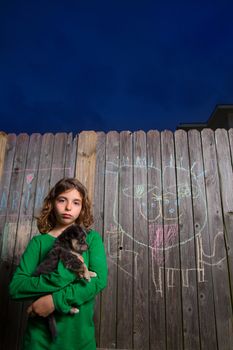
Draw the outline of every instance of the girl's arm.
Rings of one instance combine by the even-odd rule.
[[[66,269],[62,262],[59,262],[57,270],[49,274],[39,276],[35,277],[33,275],[40,261],[41,242],[39,241],[38,237],[34,237],[29,243],[24,253],[21,258],[20,263],[15,272],[12,280],[10,284],[9,289],[10,294],[13,299],[21,299],[39,297],[43,295],[52,293],[57,291],[65,287],[75,280],[77,277],[74,273]]]
[[[94,298],[100,291],[106,287],[107,283],[107,267],[106,256],[103,243],[100,235],[96,232],[92,231],[92,236],[90,241],[88,250],[89,254],[89,270],[97,273],[97,277],[91,278],[91,282],[87,282],[83,280],[74,282],[60,290],[55,292],[52,294],[55,307],[55,309],[63,313],[67,313],[71,310],[71,305],[79,306],[84,303]]]

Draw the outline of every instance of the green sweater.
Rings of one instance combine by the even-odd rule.
[[[88,250],[83,253],[84,260],[90,271],[97,272],[97,277],[91,279],[90,283],[84,280],[78,280],[76,275],[72,272],[64,267],[63,262],[59,262],[57,270],[49,274],[36,277],[32,276],[37,267],[52,247],[56,238],[48,234],[43,234],[33,237],[26,249],[15,272],[12,280],[10,284],[10,294],[13,299],[23,300],[28,299],[36,299],[43,295],[52,294],[55,307],[55,316],[57,324],[58,334],[57,339],[53,342],[50,336],[47,323],[47,319],[42,317],[29,318],[26,333],[24,337],[23,350],[39,350],[43,349],[56,350],[92,350],[96,349],[93,315],[94,311],[94,298],[107,285],[107,268],[106,257],[101,237],[97,232],[92,230],[87,236]],[[79,308],[79,313],[74,315],[69,314],[71,306],[75,306]]]

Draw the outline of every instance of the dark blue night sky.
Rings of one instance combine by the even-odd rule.
[[[106,131],[165,129],[174,130],[180,122],[206,122],[217,104],[233,104],[233,1],[167,1],[126,0],[90,1],[86,0],[24,1],[0,0],[0,129],[6,132],[28,132],[79,132],[83,130],[97,130]]]

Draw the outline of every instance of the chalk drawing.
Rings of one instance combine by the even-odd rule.
[[[26,176],[26,180],[27,184],[31,184],[32,181],[34,177],[34,175],[35,174],[31,173]]]
[[[195,273],[198,277],[198,282],[206,282],[205,273],[206,266],[216,266],[222,262],[226,257],[217,255],[217,245],[224,242],[223,232],[219,232],[214,236],[212,252],[209,255],[204,251],[202,234],[203,236],[207,222],[207,211],[205,197],[201,187],[204,178],[209,174],[205,172],[195,173],[195,167],[198,163],[193,163],[190,170],[185,169],[182,161],[180,166],[174,167],[174,160],[171,155],[168,165],[163,168],[163,172],[158,168],[154,166],[150,166],[146,167],[146,159],[137,157],[133,165],[124,159],[123,163],[119,166],[113,162],[107,162],[106,171],[108,175],[113,177],[113,183],[115,183],[115,187],[112,194],[114,202],[113,209],[113,221],[118,230],[114,235],[117,243],[120,233],[122,246],[124,246],[124,237],[134,240],[134,246],[138,245],[143,248],[151,250],[151,267],[152,278],[156,291],[163,297],[163,282],[164,276],[167,288],[172,288],[176,287],[178,276],[181,276],[181,282],[183,287],[190,287],[190,273]],[[144,184],[135,184],[131,189],[130,187],[120,188],[124,196],[132,198],[139,214],[141,219],[147,222],[149,231],[150,241],[149,245],[133,237],[132,233],[127,231],[118,221],[118,210],[117,205],[119,172],[128,170],[140,172],[141,171],[147,171],[152,179],[160,178],[163,180],[168,172],[184,174],[188,179],[191,172],[192,180],[192,188],[185,182],[161,188],[152,183]],[[195,233],[187,234],[187,238],[181,241],[179,240],[178,229],[179,231],[178,223],[181,218],[185,221],[186,215],[182,210],[180,205],[182,200],[188,197],[192,199],[192,204],[203,207],[202,220],[197,224]],[[184,261],[182,265],[182,269],[178,266],[168,266],[168,257],[176,247],[186,250],[189,244],[196,249],[196,265],[193,258],[193,266],[186,266]],[[122,253],[120,253],[116,243],[115,249],[114,247],[115,257],[110,254],[110,245],[108,245],[108,255],[116,264]],[[136,266],[134,279],[137,274],[138,259],[142,258],[138,254],[134,254],[134,265]],[[148,206],[153,209],[148,214]],[[108,230],[109,238],[112,231]],[[127,268],[124,272],[128,273]],[[212,174],[211,177],[216,176]]]
[[[0,195],[0,211],[3,211],[7,209],[11,211],[18,211],[20,207],[20,201],[23,201],[24,205],[24,208],[27,209],[29,204],[29,202],[31,195],[32,184],[30,181],[25,189],[23,195],[22,195],[21,191],[15,190],[10,192],[9,198],[7,202],[7,195],[6,191],[3,191]],[[42,188],[39,187],[41,186],[37,186],[36,191],[36,200],[35,207],[40,207],[42,204],[44,196],[44,192]]]
[[[124,246],[124,231],[122,231],[116,225],[112,225],[110,230],[105,231],[105,238],[107,242],[107,253],[108,259],[113,265],[117,265],[119,269],[131,277],[135,279],[137,278],[137,264],[138,252],[134,252],[133,250],[125,249]],[[126,253],[128,257],[129,255],[134,261],[134,276],[131,271],[132,270],[132,266],[129,258],[127,265],[123,265],[122,260],[122,255]]]
[[[38,169],[32,168],[21,169],[17,169],[17,173],[25,172],[25,179],[27,186],[23,195],[25,200],[24,205],[27,210],[28,207],[31,194],[31,188],[33,180],[36,178],[35,172],[40,172],[48,171],[65,170],[71,172],[71,167],[53,167],[51,168],[42,168]],[[9,192],[9,199],[8,196],[8,190],[3,188],[0,194],[0,216],[2,211],[7,209],[11,211],[17,211],[19,210],[22,193],[17,189]],[[36,192],[36,196],[35,207],[37,208],[42,206],[43,200],[46,193],[44,193],[44,189],[37,185]],[[5,170],[6,173],[14,173],[14,170]]]
[[[15,211],[19,208],[20,202],[20,195],[18,191],[12,191],[11,196],[10,194],[11,204],[11,210]]]
[[[1,194],[0,206],[0,210],[6,209],[7,207],[7,195],[5,191],[4,190]]]
[[[199,234],[195,237],[196,247],[196,253],[197,267],[189,268],[176,268],[166,267],[166,262],[164,267],[161,258],[158,274],[155,268],[156,267],[154,256],[156,255],[152,255],[151,265],[152,269],[153,282],[157,292],[159,292],[163,297],[163,277],[165,271],[165,277],[167,284],[167,288],[172,288],[176,286],[174,279],[174,275],[181,271],[182,283],[182,287],[189,287],[189,276],[191,272],[197,274],[197,278],[199,283],[208,281],[205,278],[205,266],[216,266],[226,259],[223,257],[218,257],[216,253],[217,246],[223,244],[223,232],[218,232],[214,238],[213,243],[213,249],[212,254],[209,255],[204,252],[202,238],[201,234]],[[154,250],[152,254],[156,254],[156,250]],[[158,265],[158,259],[156,259]],[[176,275],[179,276],[179,274]]]

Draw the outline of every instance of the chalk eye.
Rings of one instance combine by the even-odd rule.
[[[125,196],[133,198],[137,198],[139,199],[141,198],[148,193],[152,191],[156,188],[156,186],[149,184],[148,185],[140,184],[141,185],[136,185],[132,187],[125,188],[122,190]]]
[[[198,190],[197,186],[193,185],[192,188],[192,190],[189,184],[178,184],[178,186],[169,186],[165,195],[167,198],[168,194],[169,196],[178,197],[178,199],[182,199],[183,198],[192,196],[194,198],[198,197]]]
[[[191,187],[187,184],[183,185],[179,185],[178,188],[178,197],[181,198],[193,196],[191,197],[196,198],[198,197],[198,190],[197,186],[193,185],[191,190]]]
[[[178,196],[179,198],[190,197],[191,195],[191,190],[190,186],[186,185],[179,185],[178,188]]]

